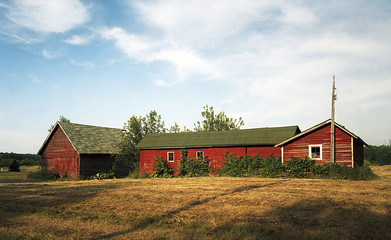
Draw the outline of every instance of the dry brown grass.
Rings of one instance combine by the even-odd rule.
[[[281,179],[216,177],[173,179],[125,179],[93,181],[21,182],[12,182],[0,183],[0,239],[162,239],[391,239],[391,166],[372,167],[381,178],[371,181],[357,181],[310,179]]]

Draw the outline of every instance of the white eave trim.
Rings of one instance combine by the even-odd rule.
[[[328,120],[324,122],[314,126],[292,137],[282,142],[275,145],[275,147],[283,146],[284,144],[289,142],[299,137],[309,133],[316,130],[317,129],[324,126],[329,123],[331,123],[331,120]],[[346,133],[352,137],[356,139],[360,139],[364,144],[365,145],[369,145],[362,140],[362,139],[357,136],[340,125],[336,123],[335,122],[335,126]]]
[[[47,143],[50,137],[54,134],[54,130],[55,130],[58,124],[59,127],[64,133],[70,143],[76,152],[80,155],[80,154],[73,144],[72,142],[65,131],[64,130],[59,122],[57,121],[56,123],[49,134],[46,138],[44,142],[38,152],[39,155],[41,155],[41,153],[46,145],[47,145]]]

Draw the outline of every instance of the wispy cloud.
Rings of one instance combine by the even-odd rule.
[[[10,21],[19,26],[38,32],[49,33],[53,32],[60,33],[67,31],[88,21],[89,19],[89,12],[87,7],[77,0],[54,0],[50,1],[42,0],[36,0],[32,1],[28,0],[20,0],[9,3],[11,4],[7,6],[7,12],[5,15]]]
[[[30,78],[30,79],[32,83],[36,84],[40,84],[42,82],[38,79],[39,78],[35,76],[30,74],[30,75],[27,76]]]
[[[95,64],[90,62],[79,62],[72,59],[71,61],[70,59],[70,63],[78,67],[82,67],[86,69],[91,69],[95,67]]]
[[[69,38],[64,40],[65,43],[72,45],[85,45],[91,42],[91,40],[95,37],[92,35],[73,35],[73,36]]]

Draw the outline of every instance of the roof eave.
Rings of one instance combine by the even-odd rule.
[[[54,130],[55,130],[57,126],[62,130],[70,143],[74,149],[79,155],[80,153],[73,144],[66,132],[61,125],[60,122],[57,121],[55,125],[52,129],[51,131],[45,140],[43,144],[38,152],[38,155],[41,155],[45,147],[46,145],[47,147],[47,143],[50,137],[54,134]]]

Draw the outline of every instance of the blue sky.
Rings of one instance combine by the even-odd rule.
[[[48,134],[47,130],[61,115],[77,123],[121,128],[132,115],[143,116],[153,109],[160,113],[168,128],[176,122],[182,127],[193,128],[193,123],[201,119],[200,113],[205,105],[214,106],[216,111],[225,111],[228,116],[244,118],[244,128],[297,125],[303,130],[330,118],[332,76],[335,75],[338,99],[336,103],[336,120],[370,144],[387,144],[391,136],[391,3],[387,1],[271,1],[245,0],[240,1],[176,0],[144,1],[38,0],[0,1],[0,152],[36,153]]]

